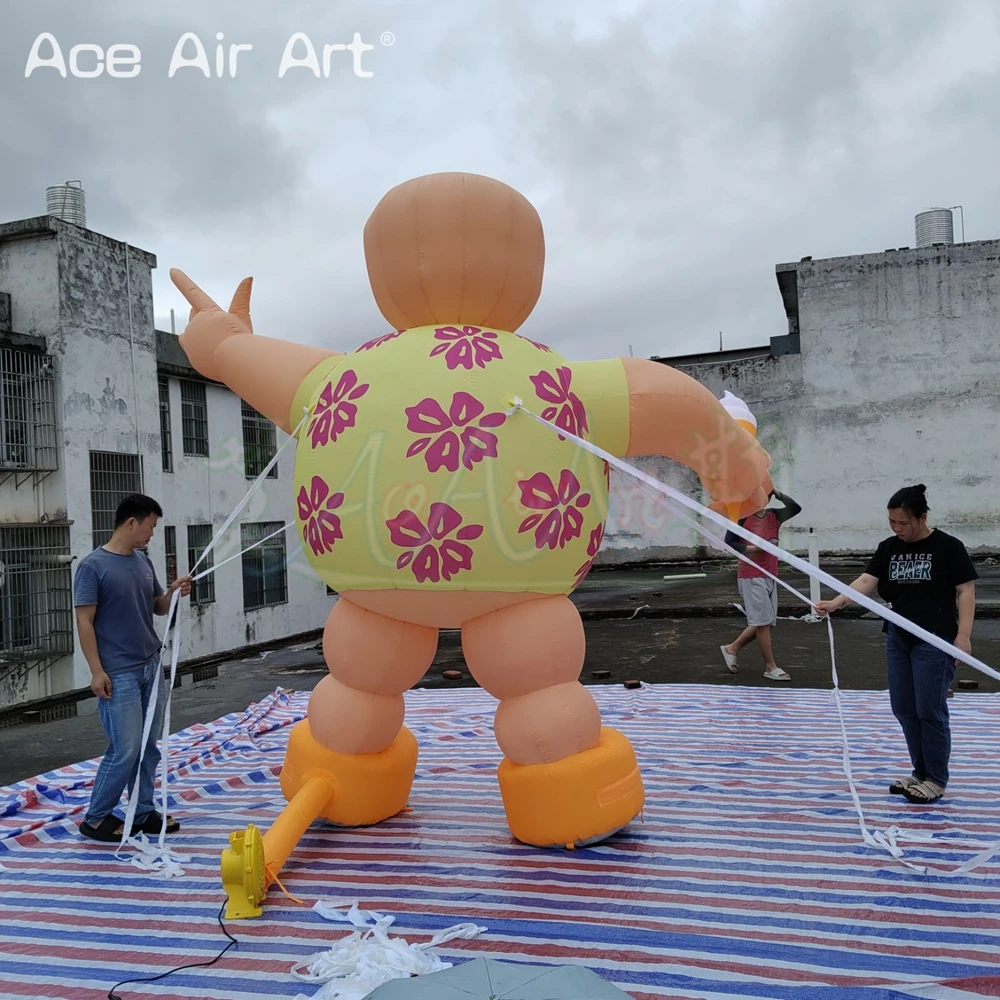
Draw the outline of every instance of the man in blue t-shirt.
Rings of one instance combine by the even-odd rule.
[[[156,767],[161,757],[156,743],[161,731],[166,694],[160,654],[161,642],[154,628],[153,615],[167,615],[174,590],[187,597],[191,587],[190,577],[180,578],[163,591],[145,549],[163,512],[156,500],[137,494],[125,497],[117,508],[114,533],[107,544],[92,551],[79,563],[74,580],[74,600],[80,644],[92,673],[91,689],[98,698],[99,716],[109,743],[96,775],[91,801],[80,828],[82,835],[105,842],[121,841],[124,823],[114,814],[126,785],[131,798],[138,778],[138,799],[131,833],[160,834],[162,820],[153,803]],[[139,762],[145,713],[155,690],[156,696],[154,715],[140,769]],[[177,831],[180,823],[168,816],[166,833]]]

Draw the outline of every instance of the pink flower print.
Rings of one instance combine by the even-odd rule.
[[[580,536],[583,519],[581,511],[589,505],[591,500],[590,493],[580,493],[580,483],[570,470],[565,469],[561,472],[558,487],[554,485],[548,474],[540,472],[518,483],[521,491],[521,505],[533,510],[547,512],[533,514],[524,519],[518,529],[519,534],[534,528],[536,548],[562,548],[571,540]]]
[[[343,538],[340,517],[332,512],[341,506],[344,500],[344,495],[341,491],[331,495],[329,486],[320,476],[313,476],[308,491],[304,485],[300,489],[297,498],[297,509],[299,518],[305,523],[302,530],[303,539],[311,548],[314,554],[318,556],[331,551],[336,541]]]
[[[600,523],[591,531],[587,549],[588,560],[580,566],[576,572],[576,578],[573,586],[577,588],[590,570],[602,543],[604,535],[604,524]]]
[[[529,343],[542,352],[552,353],[551,348],[541,343],[519,334],[515,335]]]
[[[497,343],[498,333],[473,326],[464,326],[460,329],[454,325],[435,329],[435,339],[442,342],[433,348],[429,356],[434,357],[444,353],[448,369],[453,370],[460,367],[470,370],[475,366],[483,368],[494,359],[503,360]]]
[[[485,406],[469,393],[462,391],[454,393],[447,414],[439,401],[426,397],[415,406],[406,408],[408,430],[421,436],[411,444],[406,453],[407,459],[423,452],[428,471],[433,473],[443,468],[456,473],[460,463],[471,471],[475,464],[486,458],[496,458],[498,454],[498,438],[490,431],[504,423],[506,416],[501,412],[485,413]]]
[[[583,436],[589,429],[584,405],[577,395],[571,391],[572,372],[569,367],[562,366],[557,369],[555,377],[545,370],[530,378],[539,399],[554,404],[543,411],[541,415],[543,419],[554,422],[557,426],[577,436]],[[560,435],[560,440],[566,439]]]
[[[405,331],[397,330],[377,337],[372,339],[358,347],[354,353],[371,350],[377,348],[394,339],[400,336]]]
[[[465,543],[481,536],[484,530],[482,525],[462,525],[462,515],[447,503],[431,503],[426,527],[413,510],[404,510],[396,517],[386,522],[392,543],[406,550],[397,559],[397,570],[410,566],[416,580],[421,583],[428,581],[436,583],[443,579],[449,582],[456,573],[472,568],[473,548]]]
[[[332,382],[328,382],[321,394],[309,430],[313,448],[333,442],[348,428],[355,426],[357,407],[354,401],[365,395],[370,387],[368,383],[358,384],[357,374],[349,368],[341,376],[335,389]]]

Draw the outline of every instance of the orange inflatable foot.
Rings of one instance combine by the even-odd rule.
[[[343,827],[371,825],[397,814],[406,808],[417,760],[417,743],[410,731],[403,727],[392,744],[380,753],[351,755],[337,753],[322,746],[313,737],[306,719],[292,729],[279,783],[289,803],[270,829],[263,836],[254,825],[230,835],[230,848],[223,852],[221,863],[222,882],[228,897],[227,920],[259,916],[264,896],[306,830],[318,817]]]
[[[516,765],[504,758],[498,770],[498,778],[511,834],[521,842],[540,847],[582,847],[605,839],[624,827],[640,813],[644,804],[644,789],[633,749],[627,738],[614,729],[602,727],[598,746],[551,764]]]

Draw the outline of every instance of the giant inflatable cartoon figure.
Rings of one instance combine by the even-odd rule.
[[[170,275],[194,308],[180,342],[197,371],[224,384],[288,433],[300,424],[294,486],[299,535],[315,573],[340,595],[327,620],[323,647],[329,672],[311,694],[307,718],[292,730],[280,781],[289,805],[264,836],[253,826],[232,836],[222,864],[231,917],[257,915],[264,895],[309,824],[319,817],[342,827],[374,824],[406,808],[418,751],[404,720],[404,695],[433,663],[440,628],[461,629],[465,663],[478,683],[498,700],[494,733],[504,756],[497,775],[510,830],[517,840],[541,847],[571,847],[599,841],[627,826],[644,807],[644,790],[633,749],[623,734],[602,725],[596,701],[580,682],[585,631],[569,595],[586,575],[601,544],[608,505],[607,463],[520,412],[506,412],[514,396],[554,425],[617,456],[663,455],[696,470],[716,509],[738,518],[765,507],[770,490],[769,457],[708,390],[672,367],[629,357],[575,364],[519,332],[541,293],[544,251],[542,224],[532,204],[505,184],[477,175],[446,173],[413,179],[386,193],[364,227],[364,248],[372,291],[391,329],[346,355],[253,334],[249,314],[250,278],[241,284],[227,313],[179,270]],[[607,331],[626,343],[627,330]]]

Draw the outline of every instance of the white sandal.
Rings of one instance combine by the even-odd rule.
[[[764,672],[765,678],[775,681],[790,681],[791,679],[790,675],[780,667],[775,667]]]
[[[738,673],[737,656],[727,652],[725,645],[722,645],[720,649],[727,667],[730,672],[735,674]]]
[[[913,784],[904,789],[903,794],[910,802],[918,804],[928,804],[938,801],[944,794],[946,788],[928,779]]]

